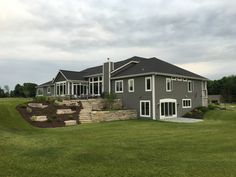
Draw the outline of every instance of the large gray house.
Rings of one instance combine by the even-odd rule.
[[[99,97],[103,92],[110,93],[115,93],[117,97],[122,100],[124,107],[131,109],[136,109],[138,113],[138,117],[142,118],[159,119],[183,116],[187,112],[198,106],[207,106],[207,79],[201,76],[156,58],[144,58],[136,56],[125,60],[117,62],[107,61],[102,65],[86,69],[78,72],[74,71],[60,70],[54,79],[37,87],[37,96],[43,96],[66,97],[82,99],[93,97]]]

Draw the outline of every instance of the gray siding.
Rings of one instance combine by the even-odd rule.
[[[156,119],[160,119],[160,111],[159,107],[160,99],[175,99],[177,102],[177,116],[182,116],[196,107],[201,106],[202,106],[202,98],[201,81],[196,80],[192,80],[194,87],[192,92],[188,92],[187,82],[179,81],[173,81],[173,89],[171,92],[167,92],[166,89],[166,78],[168,78],[169,77],[161,76],[155,76],[155,92],[156,114]],[[150,104],[151,110],[150,108],[151,114],[151,119],[153,118],[152,113],[153,113],[152,108],[152,91],[146,92],[145,89],[145,77],[151,77],[151,74],[150,76],[130,78],[122,79],[112,80],[111,84],[112,88],[112,92],[115,93],[115,81],[119,80],[123,80],[123,93],[116,93],[117,98],[123,99],[122,100],[123,104],[125,108],[134,109],[136,109],[138,113],[138,117],[140,117],[140,100],[150,100],[151,106]],[[192,104],[192,108],[183,108],[182,101],[182,99],[191,99]],[[128,89],[128,79],[134,79],[134,92],[129,92]]]
[[[65,81],[67,79],[59,72],[54,81],[54,82],[58,82]]]
[[[171,92],[167,92],[166,89],[166,78],[168,77],[160,76],[156,76],[155,89],[156,87],[156,108],[157,106],[156,117],[159,118],[160,118],[160,112],[159,105],[160,99],[167,99],[165,98],[176,99],[177,101],[177,116],[182,116],[186,113],[190,111],[194,108],[200,106],[202,106],[202,98],[201,81],[196,80],[192,80],[194,87],[192,92],[188,92],[187,82],[179,81],[173,81],[173,89]],[[191,99],[192,101],[192,107],[190,108],[183,108],[182,105],[182,99]]]
[[[123,99],[122,100],[123,104],[125,108],[134,109],[136,109],[138,113],[138,118],[140,114],[140,100],[150,100],[151,104],[151,110],[150,108],[151,113],[151,117],[149,118],[152,118],[152,93],[151,91],[147,92],[145,92],[145,77],[136,77],[134,78],[128,78],[130,79],[134,79],[134,92],[129,92],[128,89],[128,79],[116,79],[119,80],[123,80],[123,86],[124,84],[123,93],[116,93],[117,98]],[[112,92],[115,93],[115,81],[117,80],[112,80]],[[149,77],[148,75],[147,77]]]
[[[36,95],[39,96],[54,96],[54,86],[46,86],[38,88],[37,89],[37,90],[40,89],[43,91],[43,95]],[[48,93],[47,90],[48,87],[52,88],[51,89],[51,93]],[[37,93],[38,93],[38,92],[37,91]]]

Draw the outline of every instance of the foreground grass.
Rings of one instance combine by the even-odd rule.
[[[31,126],[21,118],[15,109],[16,105],[25,101],[20,99],[12,99],[10,100],[0,100],[0,176],[38,177],[45,176],[55,177],[70,176],[81,176],[90,177],[97,176],[101,177],[110,176],[138,176],[143,177],[152,176],[159,177],[163,176],[186,177],[225,177],[236,176],[236,109],[232,109],[227,111],[212,111],[207,113],[205,121],[201,123],[193,124],[169,123],[165,122],[137,120],[81,125],[74,127],[50,129],[40,129]]]

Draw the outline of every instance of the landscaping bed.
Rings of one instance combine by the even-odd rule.
[[[62,127],[66,126],[65,125],[64,121],[71,120],[76,120],[78,124],[79,122],[79,115],[82,105],[74,106],[76,105],[70,106],[68,105],[58,104],[53,100],[54,101],[33,101],[29,102],[19,105],[16,107],[17,109],[24,119],[32,125],[37,127],[44,128]],[[57,111],[64,109],[71,109],[72,111],[71,113],[61,114],[57,114]],[[38,116],[46,116],[48,120],[44,121],[36,121],[36,119],[34,119]],[[45,108],[35,107],[28,106],[32,104],[32,103],[35,104],[36,102],[38,103],[42,103],[44,107]]]

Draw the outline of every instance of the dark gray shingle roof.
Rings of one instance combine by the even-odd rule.
[[[174,65],[156,58],[154,57],[152,58],[147,59],[143,60],[140,60],[140,62],[136,64],[134,64],[130,67],[129,68],[124,70],[121,72],[117,72],[112,75],[114,77],[122,77],[122,76],[148,73],[152,73],[153,72],[165,74],[179,75],[188,77],[192,77],[202,79],[206,79],[206,78],[186,70]]]
[[[142,74],[149,73],[153,73],[153,72],[165,74],[179,75],[188,77],[192,77],[202,79],[206,79],[206,78],[181,68],[169,63],[154,57],[152,58],[146,58],[135,56],[128,59],[117,62],[114,63],[114,69],[116,69],[122,66],[127,63],[131,62],[132,61],[138,61],[138,63],[133,63],[112,74],[112,77],[121,77],[129,75]],[[60,70],[61,73],[69,80],[84,80],[86,76],[92,75],[101,74],[103,69],[102,65],[94,67],[88,68],[79,72],[77,71]],[[52,80],[48,82],[40,85],[41,86],[46,86],[52,84]]]
[[[72,80],[84,80],[84,73],[82,72],[72,71],[64,70],[60,70],[60,72],[67,78],[65,79]]]
[[[53,81],[52,80],[45,83],[39,85],[36,87],[43,87],[46,86],[44,87],[49,86],[53,85]]]

